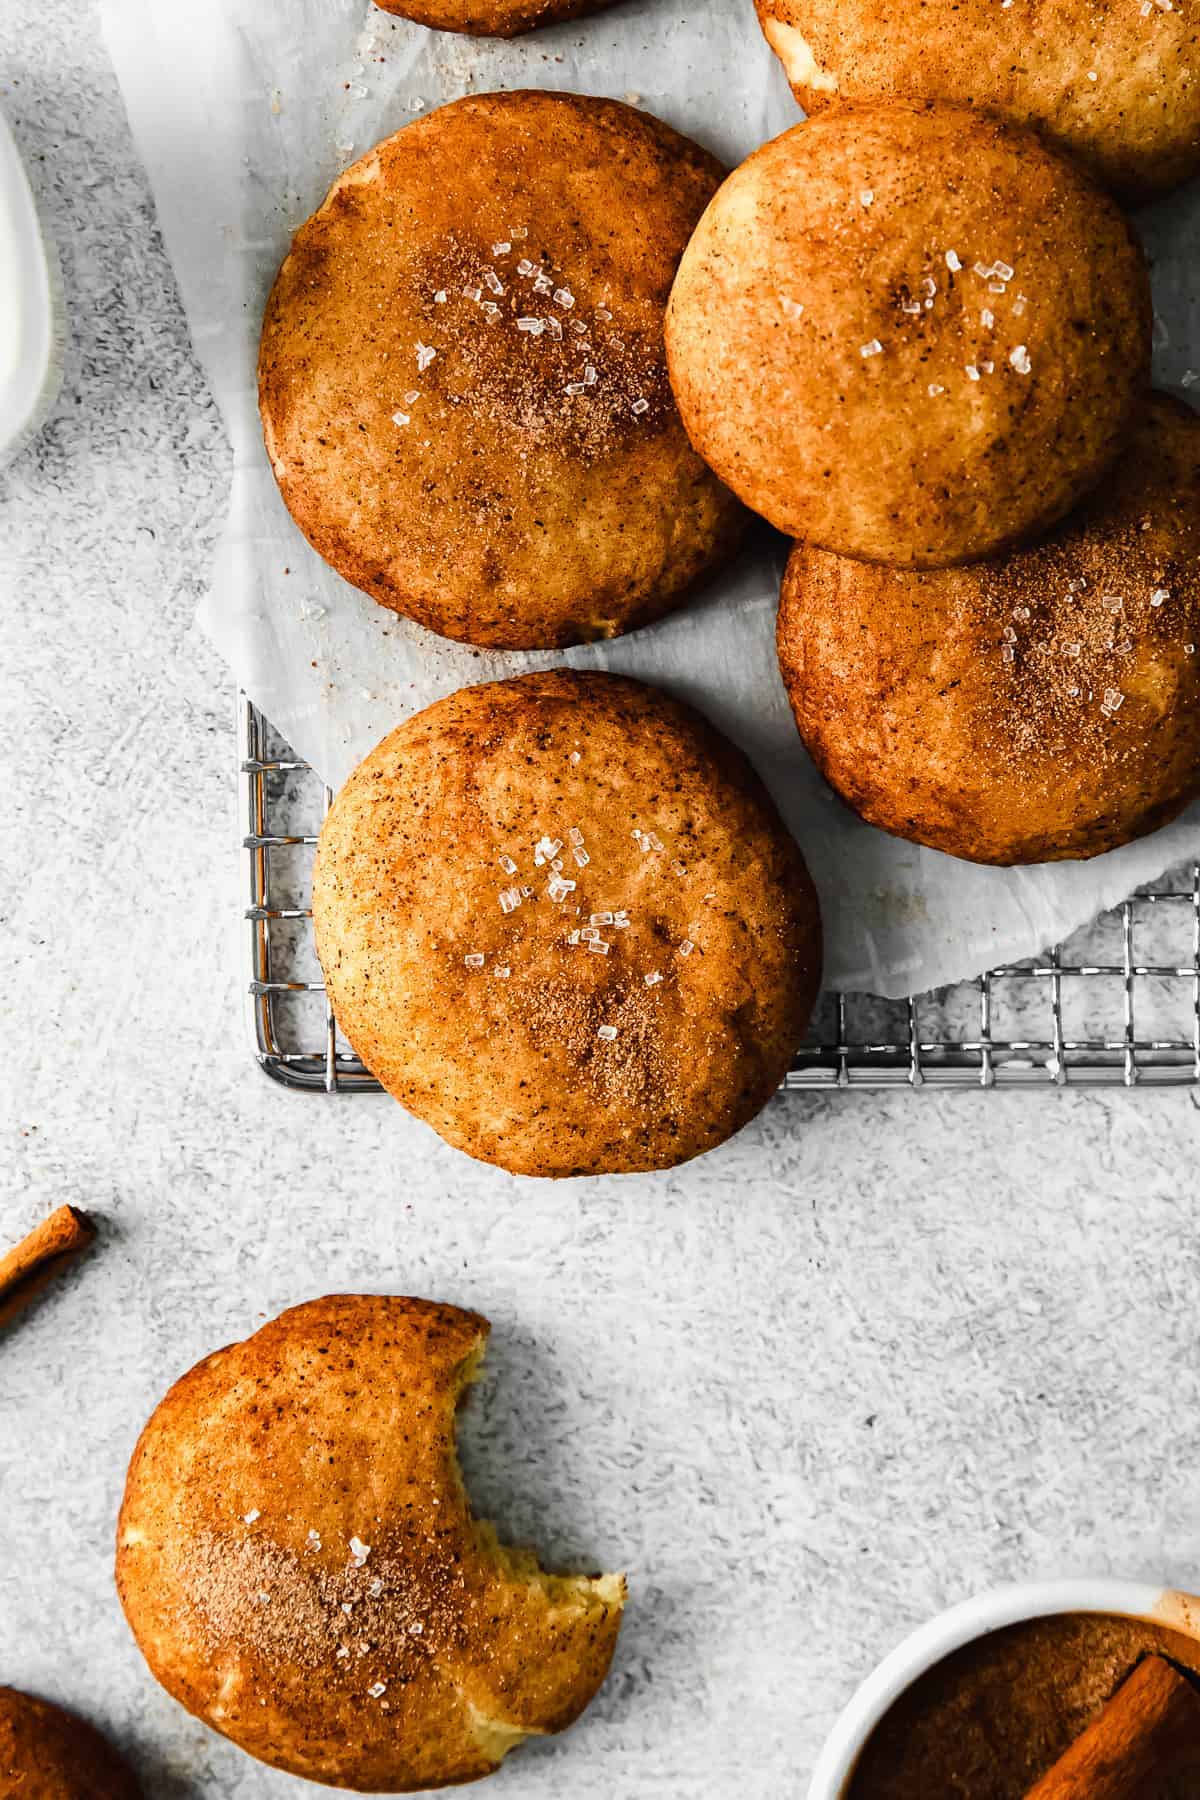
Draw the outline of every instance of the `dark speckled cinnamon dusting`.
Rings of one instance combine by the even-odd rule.
[[[846,1791],[845,1800],[1019,1800],[1093,1720],[1142,1655],[1156,1651],[1200,1674],[1200,1642],[1154,1623],[1102,1614],[1066,1614],[1019,1623],[968,1644],[919,1678],[886,1715],[867,1744]],[[1144,1800],[1196,1800],[1200,1790],[1200,1745],[1195,1766],[1168,1779]]]

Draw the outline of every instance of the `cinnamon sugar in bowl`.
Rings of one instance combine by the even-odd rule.
[[[1177,1591],[1101,1577],[1000,1588],[964,1602],[921,1627],[895,1649],[865,1681],[836,1722],[813,1773],[807,1800],[1020,1800],[1096,1718],[1143,1655],[1157,1654],[1200,1675],[1200,1599]],[[1166,1778],[1154,1800],[1192,1800],[1200,1790],[1200,1755],[1194,1768]]]

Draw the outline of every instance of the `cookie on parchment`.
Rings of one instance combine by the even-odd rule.
[[[550,92],[511,92],[461,99],[405,127],[345,173],[295,239],[266,308],[258,380],[266,443],[283,498],[312,545],[338,571],[381,603],[448,637],[497,648],[553,647],[618,635],[670,612],[735,551],[743,510],[689,445],[669,390],[663,342],[663,311],[679,257],[722,172],[707,153],[651,116],[614,101]]]
[[[815,761],[841,795],[868,821],[900,836],[976,862],[1008,864],[1083,858],[1109,851],[1168,822],[1200,793],[1200,418],[1172,397],[1156,395],[1117,469],[1085,504],[1046,541],[992,562],[935,572],[889,571],[797,544],[784,579],[777,631],[781,667],[800,733]]]
[[[672,382],[691,441],[743,500],[791,536],[861,559],[912,567],[946,566],[997,553],[1052,526],[1099,481],[1127,441],[1148,382],[1152,309],[1145,260],[1118,208],[1088,177],[1034,136],[959,107],[885,104],[831,109],[760,148],[727,179],[705,212],[681,262],[668,309],[667,340]]]
[[[375,0],[382,10],[432,28],[479,36],[511,37],[538,27],[587,15],[604,9],[613,0]]]

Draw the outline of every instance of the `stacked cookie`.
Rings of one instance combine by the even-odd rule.
[[[676,608],[736,552],[746,512],[689,442],[667,379],[663,316],[679,259],[723,172],[700,147],[631,106],[561,93],[517,92],[460,100],[398,133],[346,173],[296,239],[266,308],[259,388],[267,447],[284,500],[311,543],[341,573],[381,603],[448,637],[497,649],[556,648],[625,633]],[[660,692],[626,680],[561,672],[468,688],[405,723],[364,762],[340,795],[322,838],[313,894],[320,953],[340,1025],[386,1088],[457,1147],[516,1172],[555,1176],[670,1167],[723,1141],[763,1106],[785,1077],[820,983],[820,928],[815,895],[800,855],[751,767],[704,721]]]
[[[1200,166],[1200,32],[1171,6],[1062,3],[1037,9],[1036,31],[1025,3],[925,5],[919,28],[868,1],[759,0],[763,27],[812,119],[756,152],[714,196],[684,255],[668,309],[667,338],[673,385],[691,441],[744,501],[798,541],[784,580],[778,635],[781,667],[801,736],[832,784],[870,823],[965,859],[1004,864],[1093,856],[1165,823],[1200,791],[1200,424],[1186,408],[1148,393],[1151,321],[1147,267],[1132,232],[1098,177],[1128,192],[1160,191]]]

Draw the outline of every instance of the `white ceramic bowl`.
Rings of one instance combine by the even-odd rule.
[[[961,1646],[1000,1628],[1026,1620],[1062,1613],[1105,1613],[1147,1620],[1200,1640],[1200,1598],[1179,1591],[1104,1577],[1021,1584],[992,1589],[955,1606],[916,1630],[891,1652],[863,1683],[838,1718],[820,1754],[808,1789],[808,1800],[841,1800],[858,1758],[877,1725],[899,1697],[922,1674]]]
[[[57,396],[62,376],[65,324],[57,256],[43,234],[24,166],[4,117],[0,113],[0,468],[12,458],[41,426]]]

